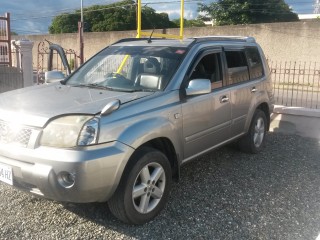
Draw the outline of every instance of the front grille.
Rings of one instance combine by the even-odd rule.
[[[19,146],[26,147],[28,144],[32,131],[32,129],[24,126],[12,124],[5,122],[0,121],[0,143],[7,144],[14,144]]]

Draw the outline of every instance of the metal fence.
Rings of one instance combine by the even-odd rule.
[[[22,70],[19,68],[1,65],[0,66],[0,93],[6,92],[7,91],[14,90],[19,88],[23,88],[23,77]]]
[[[10,25],[10,14],[6,12],[5,16],[0,16],[0,65],[5,65],[10,66],[12,65],[11,54],[11,44]]]
[[[276,104],[287,106],[303,107],[316,109],[320,109],[320,63],[314,62],[277,62],[269,61],[269,65],[271,70],[275,100]]]

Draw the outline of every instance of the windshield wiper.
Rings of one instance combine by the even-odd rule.
[[[69,86],[76,87],[86,87],[93,88],[104,89],[113,91],[114,89],[110,87],[106,86],[103,86],[97,83],[88,83],[90,84],[85,84],[71,85]]]
[[[89,83],[87,84],[83,84],[71,85],[69,86],[78,87],[83,87],[94,88],[108,90],[112,91],[127,92],[155,92],[158,90],[142,88],[132,89],[122,88],[112,87],[101,85],[101,83]]]
[[[140,88],[142,89],[133,89],[130,91],[135,92],[155,92],[158,90],[150,89],[144,89]]]
[[[85,87],[101,89],[113,91],[124,92],[132,92],[148,90],[149,89],[137,89],[139,90],[132,89],[122,88],[112,87],[101,85],[98,83],[90,83],[88,84],[84,84],[72,85],[70,86],[79,87]]]

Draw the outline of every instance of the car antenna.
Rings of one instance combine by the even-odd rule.
[[[151,43],[152,42],[151,39],[155,29],[155,27],[154,27],[150,35],[148,41],[147,39],[147,43]]]

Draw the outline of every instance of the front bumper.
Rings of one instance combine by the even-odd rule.
[[[117,141],[108,143],[74,149],[61,149],[45,147],[39,147],[35,149],[23,148],[7,145],[0,145],[0,163],[11,167],[13,176],[13,186],[34,194],[58,201],[77,202],[103,202],[108,200],[112,195],[118,185],[127,161],[133,153],[134,149]],[[63,172],[71,173],[75,181],[73,185],[68,187],[63,186],[59,180],[59,174]]]

